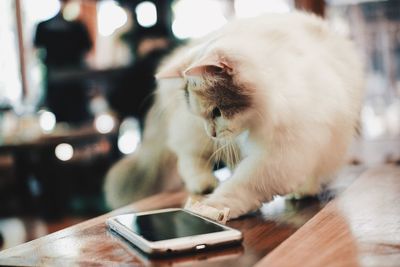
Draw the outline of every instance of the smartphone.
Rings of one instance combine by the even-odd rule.
[[[108,227],[140,249],[144,252],[151,255],[160,254],[168,254],[185,252],[206,250],[225,245],[231,245],[240,243],[243,239],[241,231],[217,223],[184,209],[163,209],[152,211],[126,214],[113,217],[107,219],[106,223]]]

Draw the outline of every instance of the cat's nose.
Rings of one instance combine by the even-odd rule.
[[[208,136],[213,137],[211,138],[216,138],[217,135],[216,126],[209,122],[207,122],[203,125],[205,126],[205,130]]]

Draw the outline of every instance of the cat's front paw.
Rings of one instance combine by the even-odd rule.
[[[219,181],[211,174],[206,174],[190,180],[185,180],[186,187],[190,193],[197,194],[207,194],[213,192],[214,190],[218,185]]]
[[[258,210],[261,206],[262,202],[241,198],[237,196],[224,196],[212,195],[208,198],[203,200],[202,203],[205,205],[213,207],[221,210],[225,208],[230,208],[229,215],[229,220],[234,219],[251,212]]]

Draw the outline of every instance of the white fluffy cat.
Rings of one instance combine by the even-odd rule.
[[[353,46],[349,41],[332,32],[324,21],[314,16],[296,12],[282,15],[269,15],[234,21],[202,40],[177,50],[161,67],[157,76],[159,83],[156,102],[149,115],[142,147],[132,159],[116,165],[108,175],[105,188],[108,201],[114,207],[126,203],[128,199],[133,199],[140,189],[126,189],[133,180],[146,179],[142,183],[158,184],[165,170],[173,170],[176,163],[178,172],[190,192],[201,193],[216,187],[217,181],[212,172],[213,159],[223,159],[233,170],[232,177],[218,186],[203,203],[219,208],[230,207],[230,218],[234,218],[259,208],[262,203],[271,200],[273,196],[294,193],[302,195],[316,195],[323,184],[327,183],[346,158],[346,151],[354,135],[360,111],[363,94],[363,68]],[[130,166],[133,172],[120,176],[124,167]],[[121,191],[125,191],[125,202],[121,203]]]

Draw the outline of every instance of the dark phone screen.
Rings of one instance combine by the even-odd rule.
[[[116,220],[129,229],[137,234],[150,241],[158,241],[183,237],[224,231],[227,229],[181,210],[173,211],[137,216],[133,214],[129,214],[118,216]]]

